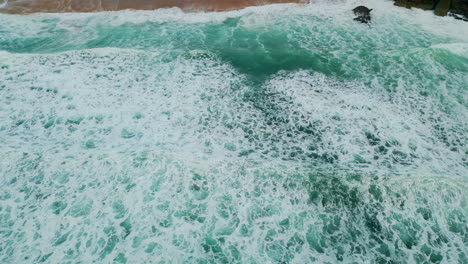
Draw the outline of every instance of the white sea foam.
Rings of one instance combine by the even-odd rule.
[[[154,261],[181,262],[281,262],[298,263],[351,262],[366,263],[375,258],[423,261],[442,256],[444,260],[462,261],[467,199],[466,138],[465,76],[462,68],[466,55],[465,37],[446,29],[445,18],[437,18],[426,12],[393,7],[390,2],[350,1],[328,5],[319,2],[305,6],[283,5],[249,8],[234,12],[185,14],[177,9],[150,11],[128,11],[93,14],[39,14],[28,16],[0,16],[0,41],[9,52],[0,50],[0,227],[2,231],[0,262],[17,263],[40,261],[59,263],[68,261],[144,263]],[[223,25],[227,18],[240,18],[235,25],[261,44],[263,36],[283,30],[299,51],[326,57],[327,66],[340,61],[339,75],[320,67],[323,72],[301,69],[277,72],[255,84],[250,75],[210,45],[192,48],[180,44],[183,40],[168,34],[198,24]],[[108,47],[94,48],[91,41],[101,41],[99,27],[142,29],[152,23],[182,26],[156,28],[167,41],[160,45],[150,46],[152,38],[145,36],[124,48]],[[351,7],[364,3],[375,9],[371,27],[352,22]],[[38,41],[33,53],[19,49],[27,41],[59,35],[64,37],[57,42]],[[277,55],[276,50],[265,42],[258,59]],[[360,54],[364,40],[377,50]],[[403,71],[397,62],[419,68]],[[436,75],[451,77],[447,80],[427,78]],[[193,35],[209,32],[194,27]],[[460,63],[451,64],[445,57]]]
[[[5,147],[14,149],[31,148],[30,142],[35,141],[35,149],[47,148],[80,151],[88,144],[92,147],[89,151],[142,149],[153,148],[170,150],[181,153],[205,156],[211,159],[225,157],[233,158],[243,150],[258,148],[258,142],[253,145],[244,141],[246,130],[252,130],[260,136],[264,133],[271,134],[290,142],[286,145],[275,145],[279,152],[288,152],[290,147],[297,143],[300,148],[306,149],[307,142],[287,138],[286,127],[269,126],[258,118],[263,114],[242,99],[248,87],[241,85],[245,78],[228,65],[221,64],[211,55],[201,60],[187,60],[183,57],[171,63],[161,64],[159,52],[106,48],[49,55],[16,55],[5,52],[0,54],[3,62],[9,65],[4,80],[4,102],[8,111],[3,111],[3,119],[14,123],[23,120],[29,125],[14,128],[8,133],[23,134],[21,138],[14,137],[5,143]],[[341,165],[352,164],[356,157],[371,164],[370,171],[381,167],[385,172],[387,159],[373,162],[375,146],[367,145],[363,131],[375,134],[382,142],[396,140],[400,147],[394,150],[417,156],[409,168],[426,168],[419,173],[430,173],[434,171],[457,171],[456,167],[462,162],[458,153],[449,151],[435,135],[429,117],[421,116],[414,110],[435,109],[437,103],[426,99],[424,105],[418,106],[390,97],[381,91],[370,92],[363,83],[338,81],[320,74],[310,74],[306,70],[291,74],[279,74],[264,85],[266,90],[279,96],[271,96],[270,102],[286,112],[280,115],[294,114],[290,118],[299,118],[298,123],[320,123],[315,129],[322,132],[323,141],[318,153],[336,153]],[[200,50],[190,52],[192,58],[194,53],[199,56]],[[278,101],[283,97],[292,99],[284,102]],[[232,86],[240,86],[241,90],[232,90]],[[314,144],[315,137],[311,137],[309,144]],[[269,150],[271,146],[264,146],[259,149]],[[227,124],[233,125],[233,129],[226,129]],[[442,119],[453,118],[441,114]],[[58,125],[47,126],[48,121]],[[465,170],[460,166],[458,174]],[[9,112],[17,114],[8,117]]]

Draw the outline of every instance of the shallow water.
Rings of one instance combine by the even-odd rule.
[[[353,2],[316,3],[308,6],[283,5],[267,6],[226,13],[184,13],[177,9],[80,14],[39,14],[28,16],[0,15],[0,263],[337,263],[468,263],[467,154],[468,27],[461,21],[437,17],[427,12],[397,8],[389,2]],[[372,26],[352,22],[351,8],[362,3],[375,9]]]

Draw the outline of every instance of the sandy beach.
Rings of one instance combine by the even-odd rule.
[[[33,0],[9,0],[0,11],[1,13],[20,14],[26,14],[40,12],[84,12],[107,11],[114,11],[127,9],[144,10],[150,10],[164,8],[177,7],[187,11],[222,11],[233,10],[251,6],[256,6],[269,4],[286,3],[303,3],[307,1],[303,0],[226,0],[222,1],[214,0]]]

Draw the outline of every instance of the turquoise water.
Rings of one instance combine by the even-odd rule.
[[[0,15],[0,263],[447,263],[468,263],[468,165],[467,154],[468,28],[465,22],[435,17],[428,12],[395,8],[388,2],[368,2],[375,10],[372,26],[352,22],[354,1],[303,6],[289,5],[267,6],[226,13],[184,14],[178,9],[87,14],[39,14],[27,16]]]

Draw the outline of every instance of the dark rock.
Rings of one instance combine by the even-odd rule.
[[[448,14],[454,18],[463,20],[468,21],[468,0],[395,0],[395,5],[408,8],[419,8],[425,10],[434,10],[434,13],[439,16],[445,16]]]
[[[425,10],[430,10],[434,9],[435,6],[438,1],[436,0],[396,0],[395,5],[398,6],[409,8],[414,8],[412,7],[419,8]]]
[[[440,16],[446,16],[449,10],[450,10],[451,4],[451,0],[439,0],[435,8],[435,12],[434,10],[435,15]]]
[[[467,21],[468,23],[468,16],[464,16],[459,14],[454,13],[450,13],[449,15],[458,20],[459,20]]]
[[[374,9],[370,9],[364,6],[359,6],[355,8],[354,7],[353,11],[355,15],[359,16],[363,16],[370,15],[370,12]]]
[[[463,20],[468,21],[468,0],[452,0],[450,11],[451,15],[458,19],[462,19]]]
[[[353,13],[358,16],[353,20],[363,23],[368,23],[371,21],[371,17],[370,12],[374,9],[370,9],[364,6],[359,6],[353,9]]]

